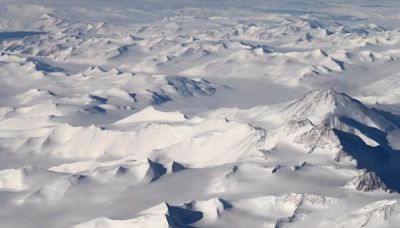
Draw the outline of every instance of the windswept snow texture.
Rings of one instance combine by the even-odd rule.
[[[400,0],[270,0],[266,1],[186,0],[109,0],[0,0],[0,227],[37,228],[97,228],[136,227],[141,228],[182,227],[337,227],[346,228],[369,227],[399,227],[400,219]]]

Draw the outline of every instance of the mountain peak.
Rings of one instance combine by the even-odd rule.
[[[318,123],[324,121],[331,114],[345,113],[350,112],[353,108],[360,109],[364,109],[364,107],[361,103],[354,99],[343,93],[340,93],[333,89],[316,89],[318,90],[313,90],[306,94],[301,98],[293,102],[286,107],[286,111],[290,112],[290,118],[299,120],[304,119],[308,119],[314,123]]]
[[[290,103],[283,109],[283,111],[289,120],[303,120],[307,119],[316,125],[321,124],[326,125],[330,125],[332,119],[350,119],[367,126],[383,130],[391,129],[391,123],[386,120],[373,110],[369,108],[361,102],[351,97],[344,93],[340,93],[333,89],[316,89],[318,90],[313,90],[306,94],[301,98]]]
[[[313,90],[306,94],[301,98],[299,100],[303,99],[321,103],[333,102],[337,102],[340,100],[351,100],[356,101],[346,94],[338,92],[334,89],[332,88],[328,88],[330,89],[317,89]]]
[[[347,182],[346,186],[354,188],[361,191],[366,191],[364,192],[379,190],[377,189],[387,190],[386,186],[376,174],[377,173],[364,171],[363,172],[353,178]]]

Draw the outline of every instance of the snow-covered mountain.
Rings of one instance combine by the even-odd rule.
[[[398,100],[400,44],[400,5],[394,1],[288,1],[180,1],[88,1],[0,0],[0,201],[0,227],[73,227],[78,228],[129,227],[397,227],[400,220],[400,165],[400,108]]]

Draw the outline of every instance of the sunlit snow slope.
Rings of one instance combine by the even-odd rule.
[[[103,0],[0,0],[0,227],[99,228],[130,227],[147,228],[172,227],[399,227],[400,218],[400,56],[400,2],[392,0],[332,0],[206,1],[184,0],[169,1]]]

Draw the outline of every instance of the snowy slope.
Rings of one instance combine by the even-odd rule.
[[[157,1],[0,0],[0,203],[0,227],[72,227],[76,228],[155,227],[397,227],[400,220],[400,142],[400,63],[400,4],[395,1],[314,1],[310,0],[234,1]]]

